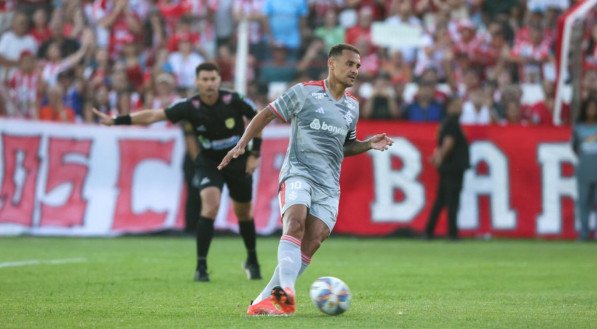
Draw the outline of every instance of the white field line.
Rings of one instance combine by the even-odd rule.
[[[85,258],[69,258],[65,259],[61,259],[41,260],[27,260],[8,262],[0,262],[0,268],[19,267],[25,266],[48,265],[57,265],[73,263],[78,263],[85,262],[88,260]]]

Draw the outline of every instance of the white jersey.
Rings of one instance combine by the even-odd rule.
[[[285,181],[288,177],[301,176],[311,181],[331,196],[339,195],[339,181],[341,164],[344,157],[344,145],[347,141],[356,140],[356,126],[359,115],[359,102],[347,91],[339,100],[335,100],[328,90],[325,81],[312,81],[294,85],[269,105],[270,110],[285,122],[291,121],[291,134],[288,150],[280,174],[280,182]]]

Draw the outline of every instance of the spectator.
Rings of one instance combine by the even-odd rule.
[[[505,102],[504,106],[505,110],[505,119],[499,122],[504,125],[521,125],[519,124],[527,125],[527,120],[523,116],[520,103],[514,100],[510,100]]]
[[[327,63],[328,51],[326,51],[325,44],[323,40],[318,38],[314,38],[309,45],[304,55],[298,64],[298,70],[307,74],[307,80],[321,80],[322,75],[325,74],[327,67]]]
[[[388,74],[393,82],[401,81],[402,82],[408,82],[412,80],[412,70],[410,66],[405,62],[402,54],[400,50],[392,50],[386,49],[383,53],[384,55],[381,60],[380,69],[380,74]]]
[[[177,86],[182,89],[191,90],[195,88],[195,74],[192,69],[205,61],[204,57],[193,51],[191,40],[188,38],[180,38],[178,45],[178,51],[171,53],[168,57],[168,63],[172,69],[177,82]]]
[[[308,14],[308,10],[307,1],[301,0],[266,0],[264,6],[264,13],[266,17],[271,35],[270,44],[274,43],[279,44],[285,47],[289,58],[293,60],[298,60],[300,47],[303,36],[303,30],[306,29],[306,18]]]
[[[511,56],[511,60],[518,65],[518,70],[520,81],[527,83],[538,83],[542,82],[544,66],[550,59],[550,40],[543,38],[543,30],[538,26],[531,26],[529,29],[529,40],[519,40],[512,50]]]
[[[296,62],[292,60],[290,56],[288,56],[288,50],[283,44],[277,44],[273,46],[272,53],[272,58],[261,65],[259,76],[259,83],[266,84],[273,82],[290,82],[294,79],[298,72],[297,69]]]
[[[59,44],[56,42],[50,44],[47,49],[45,61],[42,65],[42,80],[49,86],[56,86],[58,74],[65,72],[75,66],[78,62],[82,60],[84,56],[91,46],[93,36],[88,32],[83,38],[81,47],[74,53],[66,57],[62,56]]]
[[[38,47],[52,37],[52,32],[48,25],[48,15],[46,11],[40,8],[35,11],[33,15],[33,20],[32,18],[33,25],[30,34],[34,37],[37,42]]]
[[[29,119],[38,119],[39,96],[42,90],[41,76],[37,68],[37,62],[35,57],[32,52],[25,50],[20,55],[18,68],[12,74],[8,81],[8,91],[7,104],[9,117]]]
[[[219,0],[217,8],[215,12],[214,19],[216,39],[217,42],[216,47],[220,48],[218,47],[225,45],[230,47],[233,37],[233,33],[235,33],[234,27],[233,4],[234,0]]]
[[[333,45],[338,44],[343,42],[345,38],[345,29],[337,23],[337,18],[336,14],[334,10],[329,10],[325,13],[325,17],[323,26],[317,27],[314,32],[316,37],[323,39],[325,43],[325,48],[327,52]]]
[[[241,21],[243,19],[249,20],[249,40],[250,52],[258,61],[262,61],[266,59],[267,46],[265,38],[265,32],[264,30],[267,25],[267,22],[263,12],[263,6],[266,0],[235,0],[233,11],[237,22]]]
[[[441,104],[434,99],[434,87],[432,83],[423,81],[419,85],[417,94],[413,103],[412,103],[407,106],[405,111],[406,119],[413,122],[439,122],[443,117],[443,109]]]
[[[33,53],[37,52],[37,44],[35,40],[32,36],[27,34],[29,25],[27,16],[21,12],[17,12],[14,16],[12,21],[11,30],[4,32],[0,38],[0,82],[4,82],[18,64],[19,57],[23,51],[29,51]]]
[[[394,90],[392,87],[389,75],[385,74],[381,74],[374,80],[373,93],[366,101],[361,116],[365,119],[398,119],[400,115],[398,105],[395,100]]]
[[[477,88],[470,93],[470,100],[466,101],[463,105],[462,113],[460,116],[460,123],[464,125],[488,125],[494,121],[493,115],[491,111],[487,105],[488,100],[485,99],[483,91],[481,88]]]
[[[37,56],[39,58],[46,58],[47,54],[47,50],[50,44],[57,44],[59,48],[61,55],[66,57],[76,52],[80,47],[80,43],[76,39],[66,36],[64,32],[64,22],[61,16],[56,11],[54,15],[53,15],[50,23],[51,37],[41,44],[38,51]]]
[[[366,45],[368,49],[374,50],[372,46],[371,31],[371,25],[373,21],[373,14],[371,8],[365,7],[358,12],[358,20],[357,25],[350,28],[346,31],[345,40],[347,44],[358,45],[356,44]],[[366,55],[368,53],[364,53],[362,49],[360,49],[362,55]]]
[[[395,14],[387,18],[385,21],[387,24],[400,25],[406,25],[410,27],[418,29],[422,31],[423,29],[422,23],[419,18],[414,15],[414,13],[411,1],[398,1],[397,4],[397,9]],[[405,61],[409,63],[414,63],[416,59],[416,48],[412,46],[404,46],[396,48],[402,52]]]
[[[48,89],[48,104],[40,109],[39,119],[43,121],[65,122],[74,123],[75,121],[75,115],[74,110],[66,106],[63,101],[63,93],[60,86],[53,86]]]

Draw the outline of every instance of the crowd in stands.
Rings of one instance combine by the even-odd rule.
[[[558,17],[577,0],[218,0],[0,0],[0,116],[16,118],[87,123],[96,122],[90,110],[94,107],[112,115],[126,114],[145,108],[164,108],[177,99],[194,93],[194,68],[205,60],[219,63],[224,86],[233,87],[238,22],[248,20],[250,54],[248,62],[247,96],[261,108],[286,87],[300,81],[321,79],[327,72],[327,52],[332,45],[342,42],[350,43],[360,48],[362,65],[358,84],[352,90],[360,98],[362,119],[406,120],[420,122],[438,122],[444,117],[446,99],[456,95],[464,100],[462,122],[469,124],[508,124],[551,125],[554,100],[556,24]],[[583,98],[597,96],[597,25],[592,14],[582,46],[584,62]],[[372,27],[377,22],[400,30],[421,31],[418,47],[411,44],[385,46],[377,42]],[[541,97],[525,103],[522,86],[539,86]],[[569,115],[563,112],[563,122],[569,122]]]

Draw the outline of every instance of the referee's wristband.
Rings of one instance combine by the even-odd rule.
[[[254,137],[251,142],[250,145],[249,150],[249,154],[259,157],[260,155],[262,140],[262,139],[258,137]]]
[[[128,113],[127,115],[123,115],[117,116],[114,120],[114,125],[131,125],[132,123],[132,119],[130,115]]]

